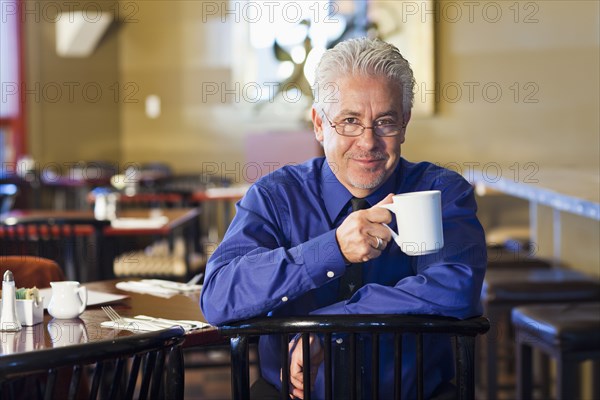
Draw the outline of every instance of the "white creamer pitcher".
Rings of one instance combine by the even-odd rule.
[[[87,288],[80,286],[80,282],[74,281],[62,281],[58,282],[50,282],[52,289],[52,295],[48,307],[48,311],[51,316],[58,319],[69,319],[78,317],[85,310],[87,303]]]

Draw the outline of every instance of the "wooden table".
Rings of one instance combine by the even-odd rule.
[[[147,236],[160,236],[167,237],[172,245],[174,235],[178,232],[186,229],[190,229],[190,234],[185,236],[194,244],[199,241],[199,236],[197,220],[199,215],[197,208],[185,208],[181,209],[128,209],[117,212],[117,218],[147,218],[159,216],[167,217],[165,223],[154,227],[112,227],[108,221],[96,219],[92,210],[15,210],[3,215],[0,220],[0,224],[13,225],[34,220],[50,220],[75,221],[79,224],[88,224],[95,227],[99,237],[97,245],[98,252],[97,257],[100,264],[99,279],[105,279],[114,277],[112,269],[114,242],[117,238]],[[91,230],[83,228],[78,232],[83,235],[89,235],[93,233]]]
[[[114,228],[107,226],[103,228],[104,234],[110,236],[137,235],[141,234],[152,235],[162,235],[170,233],[175,229],[193,220],[198,217],[198,211],[194,208],[185,208],[181,209],[128,209],[117,212],[117,218],[149,218],[153,216],[163,216],[167,218],[167,221],[159,227],[147,228]],[[103,222],[95,218],[93,211],[89,210],[14,210],[3,215],[0,222],[6,224],[15,224],[29,220],[36,219],[55,219],[84,221],[88,221],[92,225],[97,222]]]
[[[233,210],[235,203],[243,197],[249,188],[248,186],[233,186],[231,187],[216,187],[197,190],[190,194],[188,201],[191,204],[198,204],[202,212],[203,235],[205,234],[209,243],[219,243],[228,227],[234,214]]]
[[[137,333],[101,327],[101,322],[109,320],[98,304],[97,306],[89,306],[79,318],[62,320],[54,319],[45,311],[43,323],[28,327],[24,327],[20,332],[0,332],[1,345],[0,350],[0,357],[7,354],[27,352],[62,346],[109,339],[117,337],[134,335]],[[121,291],[114,286],[120,280],[108,280],[88,283],[84,285],[90,290],[111,293],[126,294],[130,297],[111,304],[121,315],[131,317],[141,314],[172,319],[184,319],[206,321],[199,307],[199,292],[189,295],[177,295],[168,299],[142,294]],[[190,332],[186,336],[183,346],[188,347],[225,343],[226,339],[222,337],[214,326]]]

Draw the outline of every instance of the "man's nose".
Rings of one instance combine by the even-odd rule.
[[[372,127],[366,127],[363,132],[358,138],[358,145],[362,148],[369,149],[377,147],[377,146],[380,141],[380,137],[376,135]]]

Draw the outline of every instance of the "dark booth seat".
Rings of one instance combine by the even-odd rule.
[[[578,364],[583,360],[594,360],[595,375],[592,398],[596,399],[600,398],[600,385],[598,381],[600,374],[600,302],[588,302],[583,303],[532,305],[515,308],[512,312],[512,320],[515,331],[517,350],[517,397],[521,399],[531,398],[532,392],[532,347],[540,350],[556,359],[557,363],[556,380],[556,394],[558,399],[579,398],[579,387]]]
[[[519,270],[512,269],[487,270],[482,293],[482,298],[486,304],[495,303],[505,305],[516,304],[589,300],[600,298],[600,283],[579,272],[562,268],[547,269],[543,268],[530,268]]]
[[[499,375],[514,376],[513,368],[514,344],[512,330],[510,323],[510,313],[513,308],[521,305],[545,303],[595,301],[600,298],[600,282],[576,271],[558,268],[507,268],[489,269],[486,273],[481,296],[485,315],[489,318],[491,325],[490,333],[484,343],[485,362],[480,367],[485,373],[485,380],[486,398],[490,400],[498,398],[500,389],[514,390],[514,385],[499,385]]]

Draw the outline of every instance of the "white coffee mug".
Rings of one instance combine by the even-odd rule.
[[[392,204],[379,205],[391,211],[396,215],[398,233],[385,224],[390,231],[394,240],[405,254],[412,256],[417,256],[435,253],[444,246],[441,207],[441,192],[437,190],[405,193],[394,195]]]
[[[87,288],[80,286],[80,282],[72,281],[62,281],[58,282],[50,282],[52,289],[52,295],[48,307],[48,313],[55,318],[60,319],[70,319],[78,317],[85,310],[87,303]]]

